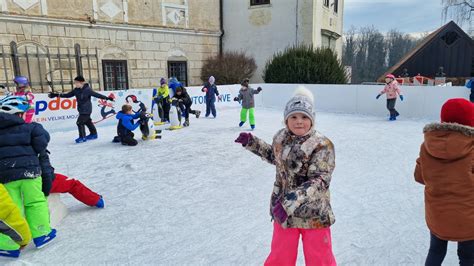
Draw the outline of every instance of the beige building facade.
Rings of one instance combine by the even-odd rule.
[[[161,77],[177,77],[187,85],[201,84],[200,74],[203,61],[219,52],[219,42],[221,34],[219,16],[219,0],[76,0],[72,1],[58,0],[0,0],[0,83],[12,85],[12,78],[19,74],[30,77],[33,87],[37,91],[47,91],[46,78],[52,81],[54,88],[69,90],[71,86],[71,78],[80,72],[93,85],[94,89],[107,89],[149,88],[158,84]]]
[[[282,51],[289,46],[297,44],[308,44],[317,47],[327,47],[333,49],[341,58],[342,52],[342,42],[344,6],[344,0],[241,0],[237,1],[225,1],[223,8],[223,26],[225,34],[223,38],[224,50],[236,51],[244,51],[255,58],[258,67],[256,73],[250,81],[255,82],[261,82],[264,68],[267,61],[277,52]]]

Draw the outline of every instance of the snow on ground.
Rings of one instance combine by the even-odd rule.
[[[83,206],[69,196],[62,196],[71,212],[58,228],[58,240],[43,250],[27,249],[13,265],[101,264],[228,265],[262,265],[269,251],[272,231],[268,207],[275,169],[233,142],[240,130],[237,126],[239,114],[237,108],[219,112],[218,119],[192,119],[190,128],[174,132],[164,131],[162,141],[139,142],[139,147],[126,147],[110,142],[115,132],[115,127],[99,128],[100,139],[80,145],[72,144],[77,131],[53,133],[50,147],[53,163],[57,171],[79,179],[104,196],[107,209],[99,210]],[[335,257],[340,265],[422,265],[428,249],[429,235],[424,220],[423,187],[414,182],[413,171],[422,138],[422,128],[427,121],[407,121],[387,122],[381,117],[317,113],[317,128],[335,142],[337,164],[331,187],[332,202],[337,222],[332,228]],[[282,111],[258,109],[256,135],[270,141],[281,125]],[[458,264],[453,244],[444,265]],[[304,265],[303,254],[300,247],[299,265]],[[8,262],[12,260],[0,260],[0,265]]]

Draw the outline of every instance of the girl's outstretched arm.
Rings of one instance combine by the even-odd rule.
[[[252,138],[249,143],[245,148],[260,157],[265,161],[271,164],[275,165],[275,159],[272,145],[271,145],[267,143],[263,140],[258,138],[259,137],[252,136]]]
[[[275,159],[272,145],[271,145],[260,139],[254,136],[250,133],[240,133],[239,137],[234,142],[239,143],[248,150],[260,157],[265,161],[271,164],[275,164]]]

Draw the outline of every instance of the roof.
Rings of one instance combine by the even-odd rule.
[[[386,72],[381,76],[380,76],[378,80],[383,80],[387,74],[394,73],[398,70],[406,63],[411,59],[421,52],[431,44],[447,30],[452,28],[456,29],[462,35],[461,38],[466,38],[472,41],[471,37],[460,28],[454,21],[450,21],[450,22],[446,24],[430,34],[423,40],[411,51],[404,56],[398,63],[393,66]]]

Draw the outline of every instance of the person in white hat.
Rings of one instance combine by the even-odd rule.
[[[274,222],[273,237],[270,254],[266,260],[265,265],[296,265],[299,238],[302,237],[306,265],[337,265],[333,254],[330,227],[336,221],[331,207],[329,188],[335,164],[335,153],[333,143],[315,129],[314,97],[310,91],[304,88],[299,88],[287,104],[284,113],[285,128],[281,129],[275,136],[271,145],[249,133],[241,133],[235,141],[264,160],[276,166],[276,178],[272,195],[270,212]]]

